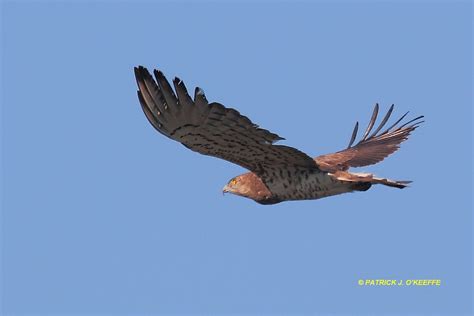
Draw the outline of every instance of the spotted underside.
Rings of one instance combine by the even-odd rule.
[[[307,169],[290,168],[291,176],[282,181],[274,184],[278,188],[278,192],[274,197],[283,200],[299,200],[316,199],[335,194],[334,192],[342,193],[350,191],[351,184],[347,182],[338,180],[338,179],[329,175],[328,173]]]

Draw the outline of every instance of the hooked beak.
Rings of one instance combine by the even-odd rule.
[[[222,190],[223,195],[226,193],[231,192],[230,187],[227,185],[225,185]]]

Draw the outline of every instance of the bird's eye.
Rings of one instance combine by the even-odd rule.
[[[237,180],[236,179],[232,179],[231,182],[232,185],[236,185],[237,184]]]

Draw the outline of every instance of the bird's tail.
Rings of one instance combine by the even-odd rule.
[[[368,190],[372,184],[382,184],[387,186],[394,187],[401,189],[406,188],[411,181],[400,181],[383,178],[379,178],[369,173],[351,173],[344,171],[338,171],[331,175],[337,179],[343,181],[351,182],[355,184],[352,186],[353,190],[362,191]]]

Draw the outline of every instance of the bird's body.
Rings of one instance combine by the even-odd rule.
[[[319,156],[313,159],[304,153],[292,147],[274,144],[284,138],[259,127],[237,111],[217,103],[208,103],[201,89],[196,88],[193,101],[188,94],[183,82],[176,77],[174,81],[175,93],[162,73],[155,69],[156,82],[144,67],[136,67],[135,73],[139,89],[138,96],[144,113],[155,129],[167,137],[177,141],[193,151],[227,160],[250,170],[249,172],[233,178],[224,188],[223,192],[228,192],[251,199],[262,204],[275,204],[283,201],[316,199],[348,192],[368,190],[374,183],[400,188],[406,187],[408,181],[396,181],[378,178],[371,174],[350,173],[347,169],[377,163],[398,149],[401,142],[407,139],[408,135],[420,124],[420,116],[399,127],[396,127],[406,114],[385,131],[379,132],[387,122],[393,109],[393,104],[375,131],[369,136],[378,115],[378,104],[376,106],[368,127],[361,140],[353,146],[357,133],[358,123],[355,128],[348,148],[335,153]]]
[[[258,176],[251,172],[238,176],[242,182],[249,183],[249,190],[245,190],[243,196],[251,198],[257,202],[263,204],[274,204],[282,201],[301,200],[311,200],[358,190],[359,191],[367,190],[371,184],[367,183],[363,185],[356,183],[338,180],[337,177],[325,172],[318,170],[296,170],[290,175],[292,180],[282,184],[284,191],[278,194],[272,194]],[[232,192],[225,187],[224,191]],[[255,191],[255,195],[251,194]]]

